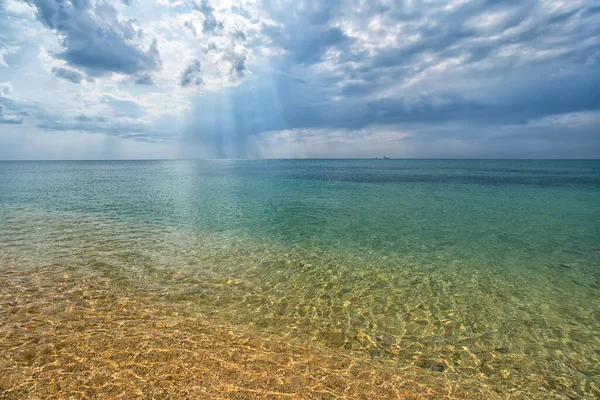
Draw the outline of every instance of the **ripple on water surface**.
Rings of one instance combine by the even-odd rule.
[[[109,287],[166,307],[179,307],[186,315],[246,329],[261,335],[329,349],[392,365],[396,370],[408,369],[438,373],[453,382],[480,382],[502,394],[527,394],[541,399],[550,396],[592,397],[600,395],[600,268],[600,231],[597,170],[585,166],[554,170],[543,165],[506,168],[474,168],[470,163],[441,171],[401,164],[375,168],[341,163],[332,165],[227,164],[223,167],[193,163],[137,164],[128,167],[100,164],[96,168],[61,166],[52,179],[40,180],[31,170],[20,179],[0,174],[0,189],[9,184],[13,191],[0,191],[0,254],[3,270],[42,267],[70,276],[75,287],[79,280],[108,282]],[[47,186],[56,190],[36,197],[26,194]],[[51,274],[41,277],[49,282],[58,278]]]

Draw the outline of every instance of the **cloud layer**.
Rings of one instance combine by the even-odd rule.
[[[27,0],[27,2],[36,8],[36,16],[47,28],[55,32],[59,36],[61,49],[55,56],[75,68],[80,68],[88,74],[94,76],[115,72],[127,74],[132,74],[156,69],[160,67],[161,61],[157,46],[157,40],[152,41],[148,48],[144,49],[140,43],[144,37],[143,29],[134,27],[133,20],[125,20],[119,17],[116,8],[111,4],[105,1],[83,0]]]
[[[458,1],[336,0],[326,2],[270,0],[128,2],[105,0],[4,0],[0,5],[0,78],[6,90],[0,91],[0,141],[18,153],[13,128],[18,125],[32,137],[50,132],[54,135],[101,135],[139,145],[150,155],[193,157],[367,157],[379,155],[410,157],[557,157],[562,158],[599,157],[600,147],[600,2],[593,0]],[[85,156],[85,148],[72,148]]]

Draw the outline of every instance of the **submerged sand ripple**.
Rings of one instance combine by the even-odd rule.
[[[371,360],[364,355],[315,347],[306,347],[295,341],[261,335],[246,328],[219,324],[198,316],[187,315],[183,309],[164,305],[142,294],[108,286],[100,280],[73,276],[71,272],[61,272],[55,268],[48,267],[29,270],[5,270],[0,293],[0,398],[13,399],[78,398],[216,399],[291,398],[346,399],[424,398],[439,399],[500,397],[489,384],[413,366],[400,368],[392,362]]]

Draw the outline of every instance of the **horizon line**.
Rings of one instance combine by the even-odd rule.
[[[294,160],[382,160],[412,160],[433,161],[437,160],[442,161],[539,161],[598,161],[600,158],[504,158],[449,158],[405,157],[397,157],[399,158],[389,157],[385,158],[381,157],[333,157],[329,158],[325,157],[306,158],[302,157],[276,158],[133,158],[129,159],[125,158],[121,159],[116,158],[114,159],[109,158],[103,159],[0,159],[0,162],[87,162],[110,161],[254,161],[271,160],[275,161]]]

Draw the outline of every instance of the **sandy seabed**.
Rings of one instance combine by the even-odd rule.
[[[151,296],[112,286],[102,280],[83,277],[51,267],[20,269],[3,267],[0,289],[0,399],[306,399],[459,399],[526,398],[523,393],[499,394],[495,386],[442,371],[412,366],[399,367],[393,361],[375,360],[364,354],[316,347],[307,347],[296,341],[265,334],[243,326],[229,326],[204,317],[187,313],[183,306],[166,304]]]

